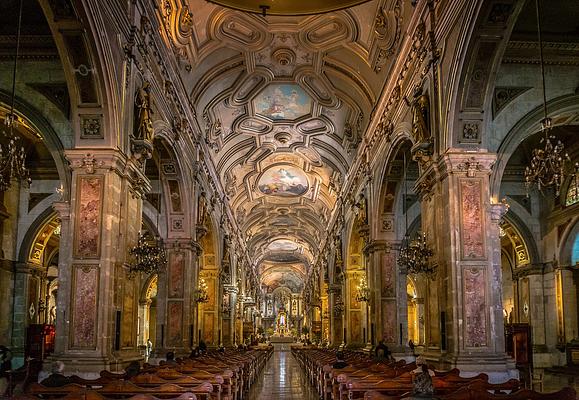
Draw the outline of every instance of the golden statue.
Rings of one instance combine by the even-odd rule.
[[[429,97],[420,90],[418,90],[414,97],[414,100],[412,104],[413,115],[412,130],[412,135],[416,145],[430,141],[431,134],[430,129],[430,110]]]
[[[152,142],[153,138],[153,128],[151,114],[152,116],[152,102],[150,94],[150,83],[146,80],[136,93],[135,102],[135,138],[138,140],[144,140]]]

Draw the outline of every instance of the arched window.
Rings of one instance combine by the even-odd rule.
[[[572,205],[578,202],[579,202],[579,191],[578,184],[579,178],[575,177],[575,179],[572,179],[567,192],[565,205],[568,206]]]
[[[572,249],[571,260],[572,265],[579,263],[579,232],[575,237],[575,238]]]

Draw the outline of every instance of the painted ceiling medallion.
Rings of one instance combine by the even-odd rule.
[[[270,84],[260,93],[256,97],[253,101],[254,108],[256,113],[273,120],[294,120],[310,113],[312,106],[312,99],[301,87],[295,84]]]
[[[268,245],[268,249],[271,251],[293,251],[297,250],[298,246],[297,245],[294,241],[287,239],[279,239],[272,242]]]
[[[276,166],[266,170],[261,177],[258,184],[259,190],[266,195],[270,195],[284,197],[300,196],[307,192],[309,186],[307,178],[303,171],[295,167],[288,165]]]
[[[211,2],[225,7],[247,12],[274,15],[281,15],[290,16],[318,14],[335,11],[364,3],[370,0],[208,0]]]

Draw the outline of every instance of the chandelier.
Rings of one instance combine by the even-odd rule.
[[[367,283],[366,276],[364,273],[361,278],[357,287],[356,296],[356,300],[359,302],[368,302],[370,299],[370,290]]]
[[[208,0],[211,2],[229,8],[245,12],[256,13],[261,13],[264,17],[268,14],[272,15],[289,16],[295,16],[317,14],[325,13],[351,7],[367,2],[368,0],[318,0],[314,1],[302,0]]]
[[[544,148],[537,148],[532,151],[532,158],[529,165],[525,170],[525,183],[528,193],[533,186],[536,186],[540,192],[544,188],[553,187],[557,196],[559,196],[561,187],[565,178],[567,164],[570,160],[569,156],[563,152],[564,148],[563,143],[559,140],[555,143],[555,136],[551,135],[552,121],[548,116],[547,111],[547,104],[542,36],[541,27],[539,0],[535,0],[540,62],[542,84],[543,106],[544,117],[541,121],[541,131],[544,135],[539,143],[544,144]],[[577,173],[577,164],[575,173]]]
[[[397,260],[399,265],[406,268],[408,274],[421,274],[434,275],[436,267],[431,265],[429,262],[430,257],[434,254],[432,249],[428,245],[426,233],[418,232],[414,240],[410,240],[407,234],[405,237]]]
[[[147,274],[163,272],[167,263],[166,254],[162,240],[157,236],[153,242],[148,239],[148,235],[140,231],[137,245],[130,249],[129,253],[131,261],[129,264],[129,275],[133,276],[139,273],[143,273]]]
[[[197,291],[196,289],[195,297],[195,301],[198,303],[207,303],[209,300],[208,288],[207,284],[203,278],[201,278],[199,282],[199,285]]]
[[[0,144],[0,191],[5,191],[10,188],[12,180],[20,181],[28,184],[32,181],[29,176],[29,172],[25,166],[26,154],[24,147],[19,144],[20,139],[13,131],[18,125],[18,118],[15,112],[15,98],[17,71],[21,34],[21,28],[23,4],[23,0],[21,0],[19,8],[15,54],[13,66],[13,70],[11,100],[10,112],[5,116],[5,128],[2,133],[2,141]]]

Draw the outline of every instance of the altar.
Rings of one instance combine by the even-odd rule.
[[[281,307],[276,318],[275,323],[274,333],[273,337],[281,338],[291,336],[288,317],[284,307]]]

